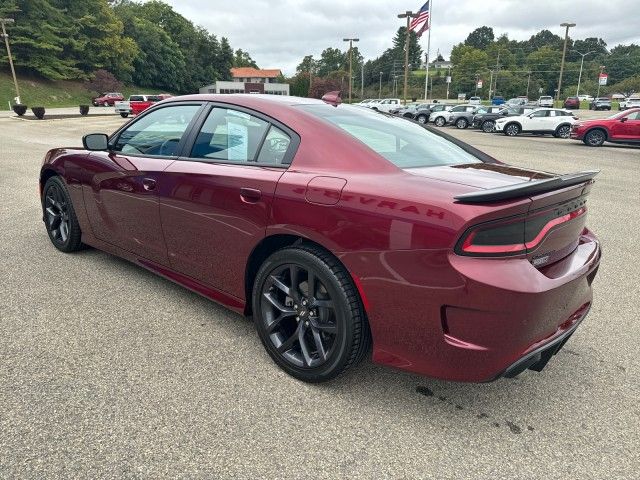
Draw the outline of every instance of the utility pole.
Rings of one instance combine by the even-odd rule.
[[[492,70],[490,70],[490,79],[488,95],[490,101],[492,98],[492,93],[493,79],[493,75],[494,71]]]
[[[4,36],[7,53],[12,74],[15,88],[16,92],[16,101],[19,105],[21,103],[20,94],[12,57],[10,49],[9,41],[9,37],[7,33],[6,34],[5,24],[13,23],[16,21],[12,18],[0,18],[0,22],[2,33],[3,38]]]
[[[562,59],[561,63],[560,74],[558,83],[558,87],[556,96],[556,100],[560,100],[562,81],[564,68],[566,53],[568,38],[568,34],[569,28],[576,26],[576,23],[569,23],[565,22],[559,25],[565,27],[565,35],[563,51]]]
[[[383,73],[382,71],[380,72],[379,73],[379,99],[381,99],[382,80]]]
[[[405,52],[404,75],[404,88],[403,97],[405,106],[407,102],[408,75],[409,71],[409,56],[410,34],[410,23],[412,18],[418,17],[418,14],[414,13],[408,10],[402,14],[398,14],[398,18],[406,18],[406,29]]]
[[[581,79],[583,68],[584,58],[588,55],[592,53],[595,53],[595,51],[590,51],[584,54],[574,49],[575,50],[571,50],[581,56],[581,64],[579,74],[578,84],[577,87],[576,96],[579,96],[580,85],[581,83]]]
[[[313,70],[313,59],[311,58],[309,66],[309,82],[308,97],[311,98],[312,90]]]
[[[533,72],[529,71],[528,74],[528,78],[527,87],[526,96],[528,100],[528,98],[529,91],[530,85],[531,73]]]
[[[349,42],[349,103],[353,102],[352,101],[352,85],[353,81],[352,66],[352,52],[353,44],[354,42],[358,42],[360,40],[357,38],[344,38],[343,41],[348,42]]]
[[[496,66],[495,75],[494,93],[494,97],[497,90],[497,86],[498,74],[500,66],[499,62],[500,56],[501,51],[498,51],[497,56]]]
[[[364,59],[363,62],[361,66],[361,102],[364,98]]]

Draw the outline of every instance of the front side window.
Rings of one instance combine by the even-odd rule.
[[[211,110],[198,135],[191,153],[191,157],[215,160],[237,162],[241,163],[255,161],[259,149],[270,126],[268,122],[241,111],[216,107]]]
[[[628,121],[631,120],[640,120],[640,111],[636,112],[634,112],[628,115],[627,117]]]
[[[477,163],[482,163],[479,159],[447,139],[435,134],[420,126],[397,117],[383,116],[364,109],[342,105],[337,108],[329,105],[300,105],[299,108],[341,129],[395,165],[401,168],[409,168]]]
[[[152,111],[142,117],[124,130],[119,136],[113,150],[128,154],[163,156],[177,156],[177,148],[189,124],[201,105],[177,105],[169,106]]]

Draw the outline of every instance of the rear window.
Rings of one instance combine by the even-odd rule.
[[[481,160],[467,152],[450,141],[429,131],[422,127],[405,119],[384,115],[374,112],[343,105],[336,108],[329,105],[301,105],[300,108],[312,114],[341,129],[395,165],[401,168],[409,168],[476,163],[481,163]]]
[[[144,101],[144,96],[134,95],[130,97],[130,101]]]

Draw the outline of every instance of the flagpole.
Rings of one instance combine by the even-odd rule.
[[[429,72],[430,54],[430,46],[431,24],[433,8],[433,0],[429,0],[429,14],[428,21],[429,25],[428,32],[427,57],[426,75],[425,82],[425,93],[424,100],[427,101],[428,95]]]

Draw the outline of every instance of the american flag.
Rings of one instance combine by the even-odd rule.
[[[418,12],[418,16],[411,21],[410,26],[410,30],[415,31],[419,38],[429,27],[429,17],[430,13],[429,10],[429,6],[430,0],[426,0],[428,1],[422,6]]]

